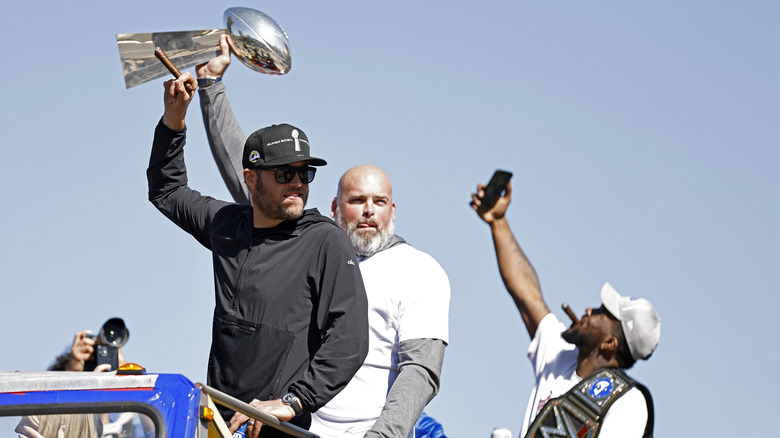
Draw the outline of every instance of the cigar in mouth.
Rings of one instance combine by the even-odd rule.
[[[562,307],[563,310],[572,321],[575,324],[579,324],[580,321],[571,309],[567,303],[563,303],[561,307]]]

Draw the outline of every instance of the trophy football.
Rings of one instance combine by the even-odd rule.
[[[175,65],[182,69],[206,62],[219,54],[219,41],[220,35],[227,33],[231,40],[231,50],[242,63],[257,72],[275,75],[283,75],[291,70],[291,58],[287,34],[272,18],[259,11],[243,7],[234,7],[226,10],[223,16],[225,25],[224,29],[124,34],[116,34],[126,88],[130,88],[155,79],[160,78],[171,72],[170,65]],[[167,56],[172,64],[161,63],[160,52]]]

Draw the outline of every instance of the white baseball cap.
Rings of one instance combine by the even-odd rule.
[[[630,351],[634,359],[648,359],[659,343],[660,335],[660,318],[651,303],[643,298],[622,297],[607,281],[602,288],[600,296],[603,304],[608,311],[621,322],[622,328]]]

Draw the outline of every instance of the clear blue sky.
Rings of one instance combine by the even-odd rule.
[[[0,197],[5,205],[0,216],[1,370],[44,370],[80,328],[97,329],[109,316],[123,316],[132,331],[126,356],[155,372],[182,373],[196,381],[204,381],[214,295],[209,253],[147,203],[145,174],[154,126],[162,113],[162,80],[125,90],[114,34],[222,27],[222,12],[233,5],[262,9],[284,27],[290,38],[294,68],[286,77],[265,77],[235,62],[224,79],[235,111],[246,132],[276,122],[290,122],[305,129],[316,153],[329,161],[311,188],[310,205],[327,212],[340,174],[357,163],[374,163],[384,168],[394,182],[398,233],[439,260],[452,281],[451,332],[440,393],[427,409],[453,438],[488,437],[493,427],[504,426],[518,433],[532,381],[525,329],[498,276],[489,230],[468,207],[469,194],[498,167],[515,172],[513,201],[508,214],[515,234],[536,268],[550,307],[561,317],[560,303],[567,300],[578,313],[599,302],[598,289],[608,280],[623,294],[648,297],[664,320],[660,346],[650,361],[637,364],[631,374],[651,387],[656,403],[656,436],[770,436],[774,430],[760,419],[777,415],[778,379],[766,376],[780,358],[775,347],[780,255],[780,131],[780,2],[761,1],[444,2],[273,1],[239,4],[232,2],[42,2],[33,0],[6,4],[0,22],[7,40],[0,77],[4,87],[1,123]],[[191,185],[204,193],[229,199],[206,145],[197,102],[188,117],[190,136],[186,154]]]

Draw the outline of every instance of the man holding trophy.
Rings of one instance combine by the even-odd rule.
[[[449,280],[440,265],[427,254],[414,248],[393,232],[395,209],[390,180],[381,169],[370,165],[361,165],[348,170],[340,180],[337,194],[333,201],[331,215],[349,236],[358,258],[368,297],[369,311],[369,355],[351,382],[330,402],[313,414],[312,431],[323,437],[414,437],[414,425],[424,408],[438,392],[444,352],[448,339]],[[208,62],[196,67],[203,116],[209,142],[220,172],[233,198],[238,202],[248,202],[251,195],[241,180],[240,151],[246,138],[236,121],[226,97],[222,77],[230,63],[229,37],[223,36],[220,42],[221,54]]]
[[[288,125],[272,125],[245,137],[235,119],[225,96],[222,77],[234,53],[243,64],[258,72],[285,75],[291,68],[286,34],[269,16],[248,8],[229,8],[224,15],[227,29],[143,34],[117,34],[127,88],[158,78],[170,71],[176,79],[165,82],[165,113],[156,130],[149,170],[149,198],[160,211],[213,252],[216,298],[212,347],[209,362],[209,384],[293,424],[309,427],[309,413],[313,413],[312,431],[324,437],[414,437],[414,425],[427,403],[438,393],[444,353],[448,340],[449,279],[439,264],[427,254],[416,249],[394,233],[395,208],[390,181],[381,169],[368,165],[357,166],[342,175],[331,213],[343,232],[314,210],[304,210],[309,185],[324,160],[309,156],[309,141],[301,129]],[[236,204],[214,200],[188,188],[182,150],[186,134],[184,117],[197,88],[208,136],[218,167]],[[246,424],[246,436],[257,437],[261,427],[238,412],[230,420],[231,432]],[[196,66],[197,82],[189,73],[181,74],[174,64],[184,68]],[[154,46],[170,46],[171,58]],[[367,304],[361,272],[370,291]],[[277,432],[263,428],[262,437]],[[165,68],[151,57],[152,50]],[[218,40],[220,54],[213,55]]]
[[[326,165],[325,160],[311,156],[308,138],[302,130],[288,124],[274,125],[255,131],[244,145],[242,176],[251,194],[252,205],[229,203],[205,196],[189,187],[183,153],[186,135],[185,114],[197,87],[195,79],[188,73],[164,83],[164,114],[156,129],[147,176],[149,185],[149,199],[162,213],[212,252],[216,303],[208,371],[208,385],[303,428],[309,428],[311,413],[325,404],[345,386],[359,368],[367,354],[367,302],[361,274],[349,239],[331,220],[313,209],[304,209],[316,167]],[[230,419],[231,433],[246,423],[246,435],[250,437],[286,436],[277,430],[265,427],[236,412]]]

